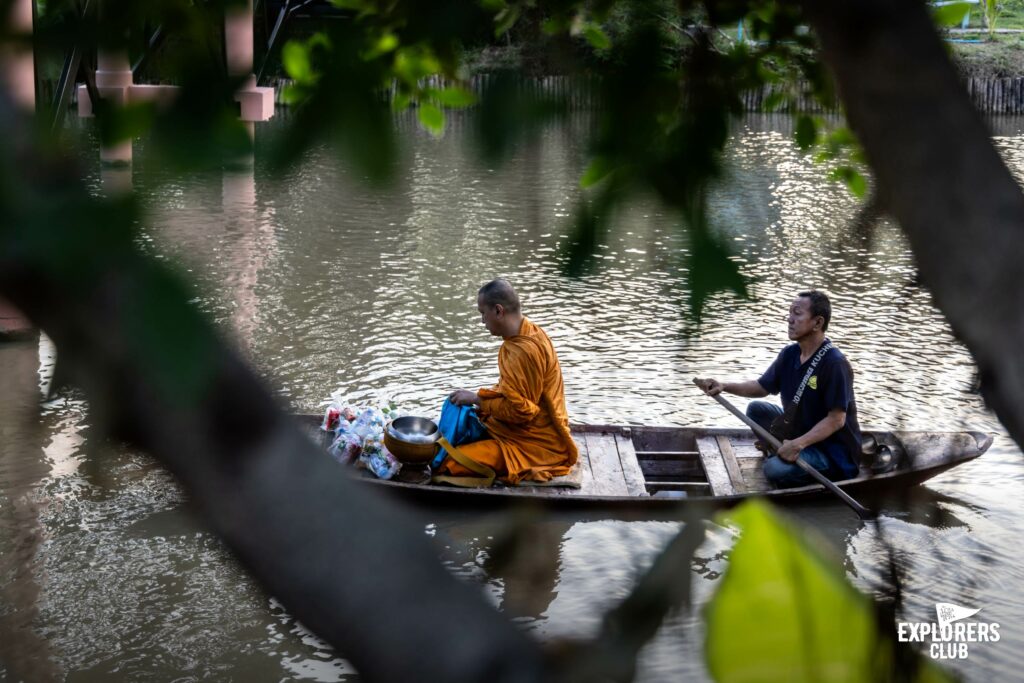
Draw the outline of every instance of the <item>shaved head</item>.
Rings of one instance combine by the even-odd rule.
[[[478,301],[484,305],[492,307],[500,304],[508,313],[518,313],[520,310],[520,302],[517,294],[512,286],[507,280],[498,278],[483,285],[478,292]]]

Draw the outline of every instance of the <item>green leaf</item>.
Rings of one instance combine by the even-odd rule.
[[[213,338],[205,327],[202,317],[192,306],[185,303],[192,293],[181,281],[168,271],[152,268],[139,274],[137,285],[128,301],[121,302],[126,314],[125,336],[144,350],[149,363],[147,370],[162,401],[168,401],[177,406],[194,406],[206,400],[216,373],[217,353]]]
[[[395,53],[393,68],[396,76],[403,80],[411,86],[415,86],[419,80],[436,73],[441,70],[441,64],[428,47],[413,46],[399,48]]]
[[[107,145],[115,144],[138,137],[149,131],[155,121],[156,109],[155,104],[151,102],[130,103],[124,106],[112,105],[103,100],[95,109],[99,126],[100,140]]]
[[[583,35],[593,48],[598,49],[607,49],[611,47],[611,41],[598,24],[589,23],[582,28]]]
[[[606,235],[609,202],[607,191],[593,203],[598,204],[599,214],[585,201],[581,201],[574,212],[573,225],[570,241],[562,249],[563,273],[570,277],[579,277],[592,271],[595,264],[594,255],[601,240]]]
[[[445,115],[443,111],[435,105],[428,103],[421,103],[417,112],[420,123],[430,132],[437,137],[443,134],[445,123]]]
[[[340,9],[344,9],[357,11],[364,15],[376,13],[376,8],[371,0],[330,0],[331,4]]]
[[[692,238],[691,247],[692,251],[687,276],[691,301],[691,314],[694,320],[700,321],[704,304],[709,297],[718,292],[730,290],[742,297],[747,297],[746,283],[737,265],[730,257],[730,253],[726,247],[707,232],[706,228],[691,224],[690,234]]]
[[[831,132],[828,139],[838,145],[852,145],[856,143],[856,139],[851,129],[847,127],[840,127]]]
[[[770,4],[766,4],[754,8],[752,14],[763,22],[767,24],[773,23],[775,12],[775,8]]]
[[[495,36],[499,37],[505,34],[516,22],[520,15],[520,8],[516,5],[506,7],[496,15],[494,20],[496,25],[495,30]]]
[[[774,112],[788,101],[788,94],[783,92],[776,91],[770,94],[763,102],[762,109],[766,112]]]
[[[474,105],[477,101],[477,96],[472,92],[466,89],[458,87],[451,87],[432,91],[431,94],[440,104],[450,108],[462,108]]]
[[[867,190],[867,180],[861,173],[851,166],[840,166],[832,171],[829,175],[830,179],[840,181],[844,183],[852,194],[858,198],[863,198]]]
[[[547,35],[555,35],[566,32],[570,29],[570,24],[565,18],[553,18],[544,19],[542,26],[542,31]]]
[[[803,114],[798,117],[795,132],[796,142],[801,151],[806,151],[814,145],[817,137],[817,128],[814,119],[806,114]]]
[[[497,12],[505,8],[508,4],[503,0],[480,0],[480,6],[485,10],[492,12]]]
[[[941,26],[954,26],[960,24],[969,11],[971,7],[970,3],[962,2],[955,3],[934,7],[933,12],[934,19],[937,24]]]
[[[604,157],[598,156],[593,159],[588,166],[581,177],[580,182],[580,187],[586,189],[598,183],[614,170],[614,166]]]
[[[757,79],[767,83],[777,83],[782,81],[783,77],[775,70],[767,65],[762,58],[755,63],[755,72]],[[733,49],[739,54],[744,54],[748,51],[746,44],[737,44]]]
[[[409,93],[402,91],[398,91],[394,96],[391,103],[393,111],[398,112],[404,111],[406,109],[410,106],[412,99]]]
[[[301,42],[289,41],[283,47],[281,53],[282,64],[290,77],[300,83],[307,83],[312,81],[314,77],[311,63],[309,46]]]
[[[863,199],[867,191],[867,181],[863,174],[851,168],[851,171],[846,181],[847,186],[852,193],[859,199]]]
[[[281,99],[283,103],[293,106],[301,104],[305,100],[307,99],[308,95],[305,89],[295,84],[289,84],[284,87],[281,93]]]
[[[879,629],[872,602],[848,583],[839,557],[826,553],[830,543],[788,526],[766,503],[755,500],[745,503],[721,520],[740,529],[740,536],[731,553],[728,568],[705,611],[706,631],[705,653],[709,674],[718,683],[747,683],[785,681],[792,683],[817,683],[823,681],[864,681],[885,680],[950,681],[939,669],[908,649],[899,653],[899,660],[917,659],[910,671],[893,672],[896,665],[895,638]]]
[[[379,36],[371,47],[366,53],[363,58],[368,61],[370,61],[395,50],[400,44],[398,36],[389,31]]]

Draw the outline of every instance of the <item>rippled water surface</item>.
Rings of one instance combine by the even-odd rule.
[[[571,418],[578,422],[730,426],[729,415],[691,388],[690,377],[756,378],[786,342],[783,313],[794,293],[813,286],[831,293],[835,312],[829,334],[855,365],[861,424],[877,428],[976,429],[997,434],[989,453],[922,486],[921,506],[888,510],[881,523],[906,571],[907,620],[932,622],[938,600],[982,608],[979,618],[1002,624],[1000,643],[973,645],[968,660],[947,663],[972,682],[1014,678],[1024,664],[1024,570],[1020,569],[1022,454],[973,392],[973,363],[919,284],[908,245],[893,225],[883,222],[870,236],[853,227],[858,203],[793,148],[788,118],[751,118],[734,133],[728,175],[710,197],[713,228],[729,243],[749,284],[750,300],[717,294],[698,325],[686,319],[688,240],[655,202],[641,198],[618,215],[592,274],[576,280],[560,275],[561,255],[586,158],[579,140],[588,123],[583,117],[546,130],[499,168],[480,163],[473,152],[472,119],[456,119],[440,141],[401,120],[402,155],[392,188],[372,191],[327,149],[315,151],[290,175],[271,177],[262,151],[280,124],[261,127],[253,170],[177,178],[138,142],[133,170],[100,172],[91,149],[95,188],[132,185],[150,211],[143,236],[146,249],[191,274],[197,303],[233,338],[294,410],[313,412],[335,391],[361,403],[389,396],[411,411],[433,414],[451,388],[492,384],[499,341],[486,335],[474,307],[478,285],[499,274],[517,284],[528,316],[545,327],[560,352]],[[353,670],[254,584],[195,516],[171,477],[144,455],[103,445],[90,426],[89,409],[74,391],[37,405],[53,367],[53,351],[43,342],[0,345],[0,623],[11,638],[0,653],[20,669],[77,680],[343,680]],[[544,640],[589,635],[678,529],[677,523],[562,518],[535,522],[531,557],[497,572],[486,561],[502,521],[487,519],[424,519],[453,572],[481,585],[492,601]],[[883,557],[875,531],[833,503],[795,509],[796,516],[818,527],[844,558],[850,579],[868,591],[882,582]],[[639,677],[648,681],[706,679],[699,617],[674,615],[643,652]],[[727,565],[734,532],[714,526],[694,568],[696,602],[706,603]],[[995,120],[997,146],[1018,178],[1024,176],[1024,141],[1018,120]]]

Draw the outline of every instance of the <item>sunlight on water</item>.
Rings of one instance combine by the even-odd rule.
[[[433,415],[450,389],[493,384],[499,340],[487,336],[475,310],[476,288],[495,275],[517,284],[528,316],[547,330],[560,354],[571,418],[574,422],[730,426],[730,417],[691,387],[693,375],[756,379],[787,341],[783,316],[794,293],[815,286],[831,293],[835,311],[829,334],[854,364],[862,425],[879,428],[990,430],[998,436],[990,453],[921,487],[923,507],[890,511],[881,527],[908,573],[907,619],[926,619],[938,600],[980,607],[988,620],[1005,623],[1003,640],[950,665],[971,680],[1003,679],[1022,667],[1020,547],[1021,453],[973,393],[974,365],[919,283],[906,241],[890,221],[865,235],[852,226],[859,204],[792,144],[788,117],[751,117],[734,132],[727,177],[709,196],[712,228],[727,243],[749,284],[750,300],[724,294],[711,298],[699,327],[688,319],[688,242],[677,221],[653,201],[640,199],[622,211],[598,251],[594,272],[574,281],[560,274],[585,157],[578,140],[589,121],[581,117],[545,131],[498,169],[476,160],[468,117],[455,116],[446,138],[437,141],[402,118],[403,157],[389,192],[373,193],[327,150],[317,150],[286,177],[273,178],[266,166],[262,142],[280,131],[279,123],[262,129],[252,170],[173,178],[140,142],[129,181],[151,213],[139,246],[177,266],[193,279],[196,305],[213,317],[295,411],[313,412],[334,391],[361,402],[390,396],[410,411]],[[91,430],[87,407],[75,393],[62,392],[44,405],[38,425],[24,423],[53,372],[52,350],[44,343],[38,348],[0,347],[4,368],[19,378],[0,393],[5,438],[0,466],[0,553],[5,601],[33,616],[22,646],[80,680],[247,678],[331,681],[350,678],[353,670],[252,582],[192,512],[170,476],[144,456],[103,447]],[[502,520],[427,520],[450,571],[475,584],[522,627],[548,641],[594,635],[603,612],[627,594],[631,584],[679,529],[678,523],[570,519],[536,522],[530,561],[498,571],[489,565],[492,544]],[[823,504],[793,511],[844,553],[849,576],[865,591],[877,589],[885,556],[875,532],[837,505]],[[675,614],[643,652],[640,680],[705,679],[700,612]],[[695,603],[705,604],[726,568],[733,531],[712,525],[694,564]],[[1019,180],[1024,181],[1024,136],[1005,121],[995,144]],[[98,190],[104,184],[97,167],[89,185]]]

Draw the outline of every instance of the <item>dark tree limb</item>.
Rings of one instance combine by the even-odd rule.
[[[158,457],[177,476],[211,525],[255,577],[301,621],[341,652],[368,681],[530,681],[543,680],[541,649],[486,603],[479,591],[454,579],[443,567],[421,524],[405,511],[348,479],[340,467],[300,432],[245,364],[218,339],[210,325],[187,304],[187,290],[164,268],[135,249],[128,233],[120,239],[117,212],[107,214],[75,184],[54,181],[54,161],[44,162],[40,150],[29,147],[0,154],[0,178],[6,186],[0,207],[0,290],[55,341],[64,371],[84,390],[97,425]],[[0,100],[0,120],[12,141],[28,141],[28,124]]]
[[[924,284],[930,289],[957,336],[966,344],[978,365],[984,398],[1019,445],[1024,443],[1024,359],[1019,347],[1024,335],[1024,281],[1019,268],[1024,259],[1024,196],[991,143],[990,134],[964,88],[923,2],[894,2],[890,0],[803,0],[802,4],[820,38],[824,59],[832,67],[850,124],[860,140],[891,212],[909,239]]]

